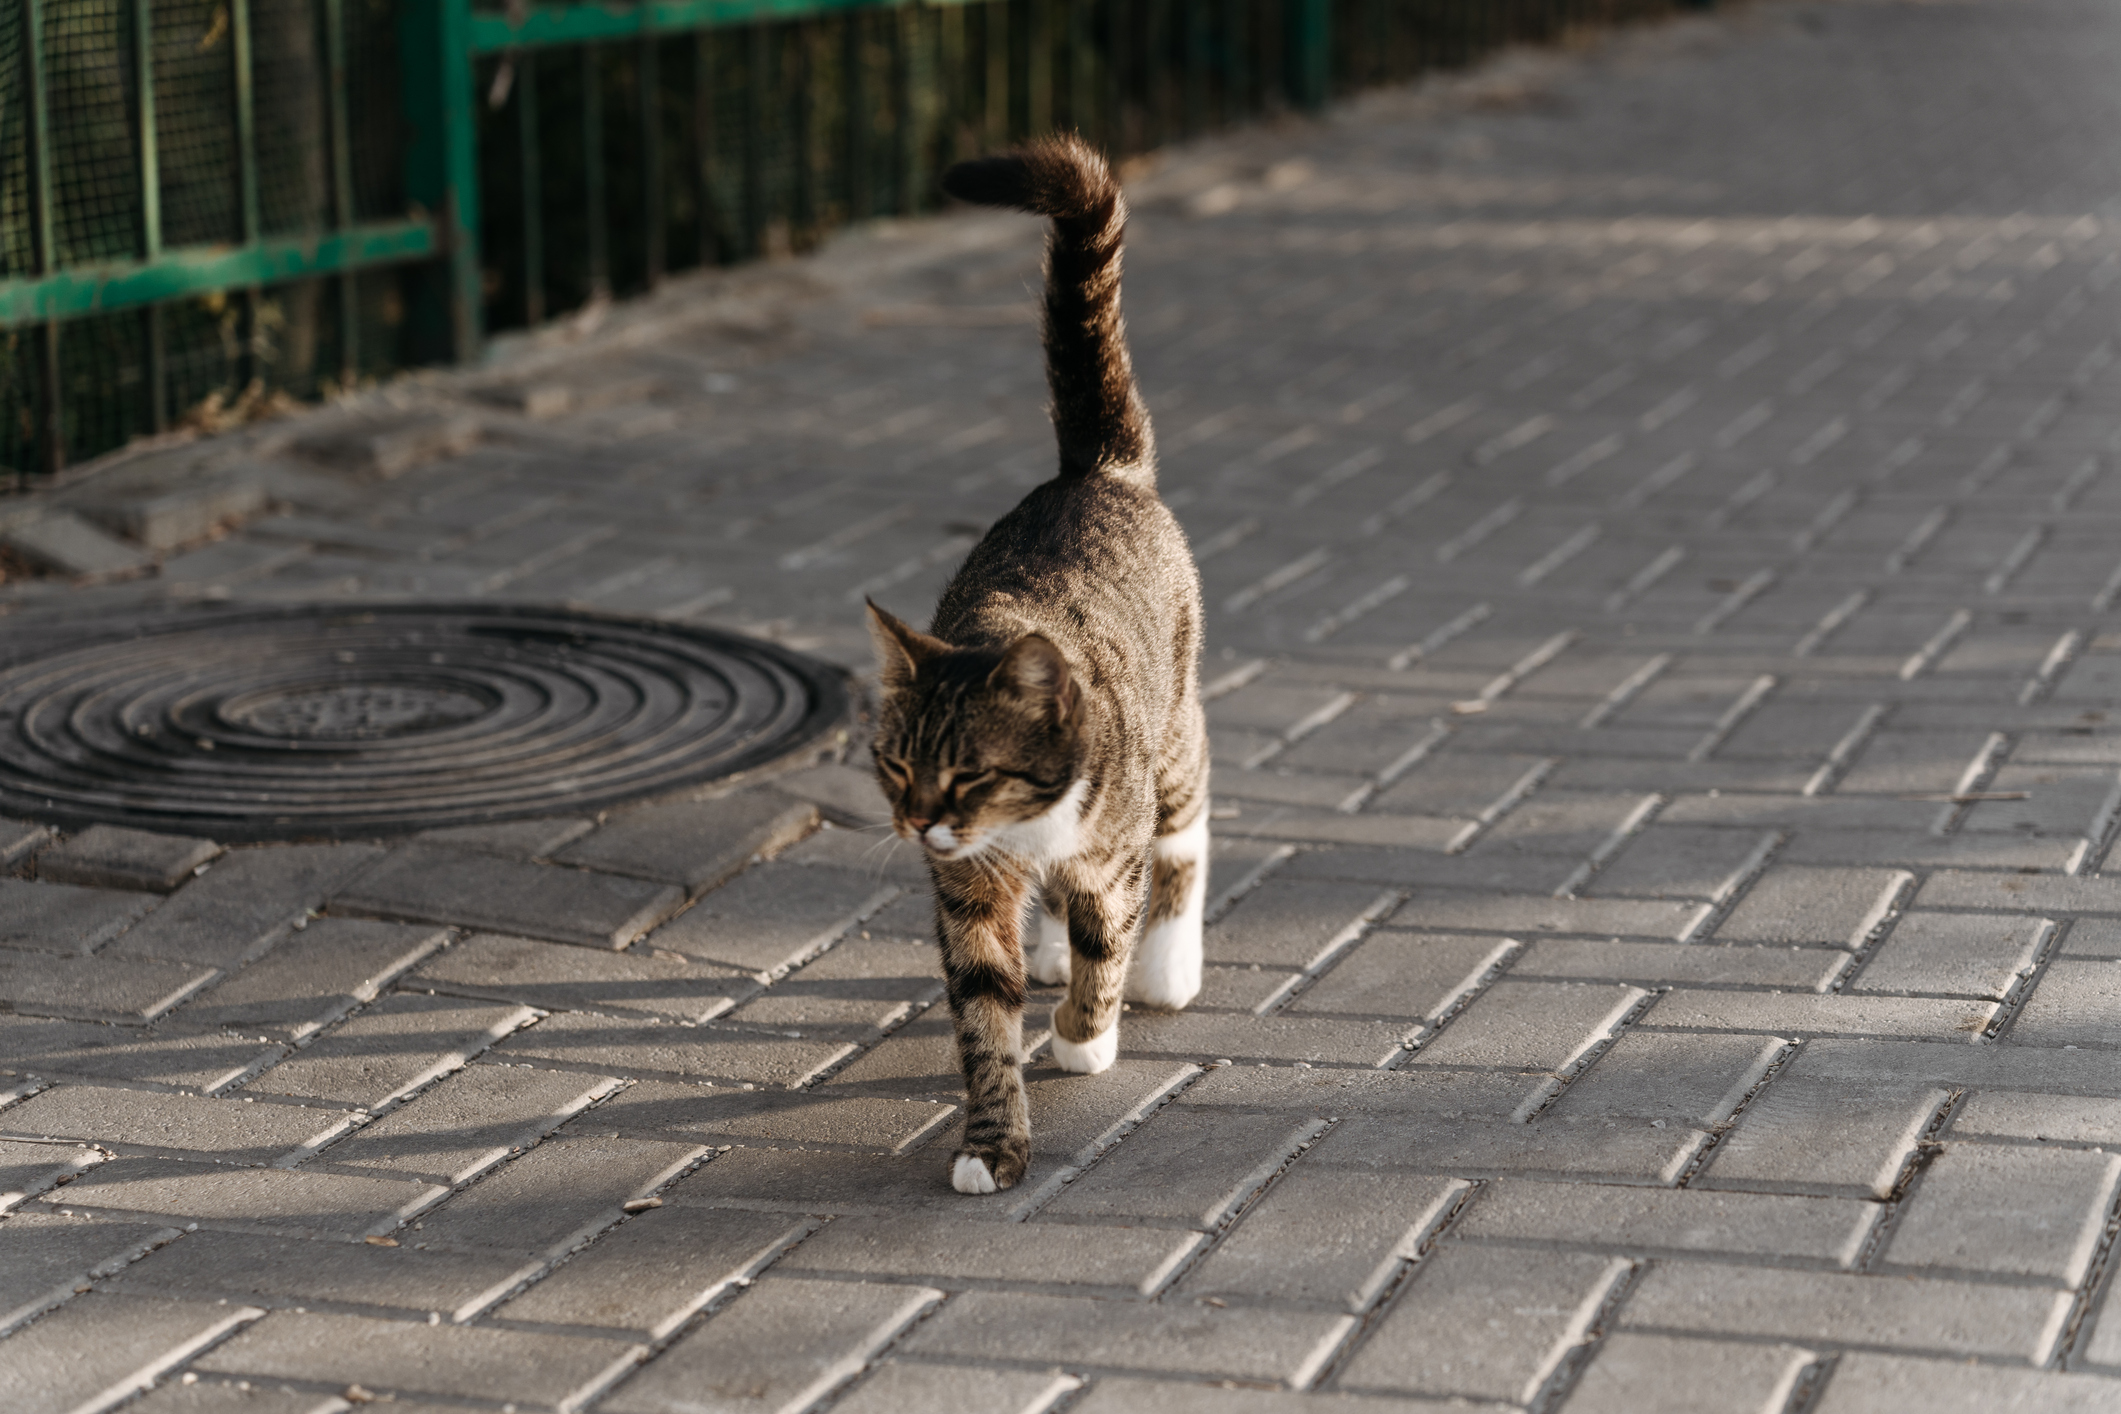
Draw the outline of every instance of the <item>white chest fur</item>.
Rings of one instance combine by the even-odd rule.
[[[1076,780],[1060,800],[1042,815],[1001,827],[990,833],[982,843],[983,849],[1004,852],[1034,867],[1043,868],[1073,856],[1080,851],[1082,815],[1090,784],[1087,780]]]

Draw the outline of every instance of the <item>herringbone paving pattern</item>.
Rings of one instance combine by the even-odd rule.
[[[1117,1067],[1090,1079],[1029,1062],[1038,1158],[1020,1189],[968,1200],[945,1183],[958,1095],[918,860],[883,843],[860,753],[770,781],[747,808],[695,803],[370,844],[259,847],[13,828],[0,910],[0,1405],[26,1411],[112,1408],[314,1414],[385,1396],[404,1409],[1183,1411],[1964,1411],[2121,1409],[2121,1302],[2111,1273],[2121,1141],[2121,622],[2121,12],[2092,0],[1762,4],[1347,107],[1328,121],[1207,142],[1140,177],[1127,300],[1174,503],[1195,539],[1210,603],[1217,844],[1206,993],[1185,1015],[1128,1014]],[[868,233],[813,261],[670,297],[525,365],[578,410],[531,421],[523,382],[444,380],[396,394],[415,418],[474,419],[479,445],[381,482],[303,462],[338,415],[211,444],[264,468],[284,511],[118,585],[14,587],[0,635],[43,642],[90,609],[174,600],[509,599],[722,623],[862,666],[861,597],[919,617],[968,544],[1052,464],[1029,314],[1036,226],[971,215]]]

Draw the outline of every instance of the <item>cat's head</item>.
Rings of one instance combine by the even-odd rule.
[[[1009,838],[1010,828],[1047,814],[1076,781],[1086,704],[1065,657],[1052,640],[1028,633],[1005,648],[959,648],[916,630],[872,603],[869,608],[883,694],[873,754],[881,786],[892,807],[894,829],[938,859],[970,858]]]

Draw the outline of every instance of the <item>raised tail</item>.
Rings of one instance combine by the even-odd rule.
[[[1122,248],[1128,211],[1121,190],[1101,155],[1078,137],[1066,135],[1041,140],[1013,151],[957,164],[942,176],[944,190],[964,201],[1031,211],[1052,218],[1042,327],[1062,476],[1103,474],[1154,486],[1154,441],[1149,416],[1136,388],[1120,307]]]

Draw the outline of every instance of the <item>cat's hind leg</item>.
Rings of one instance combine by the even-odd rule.
[[[1144,934],[1136,949],[1124,992],[1129,1001],[1172,1010],[1183,1008],[1198,994],[1202,984],[1204,910],[1208,869],[1208,812],[1203,807],[1190,825],[1154,841],[1151,895]]]
[[[1041,890],[1041,900],[1034,917],[1035,936],[1026,937],[1027,971],[1032,979],[1042,985],[1066,985],[1070,975],[1070,950],[1065,903],[1055,889]]]

